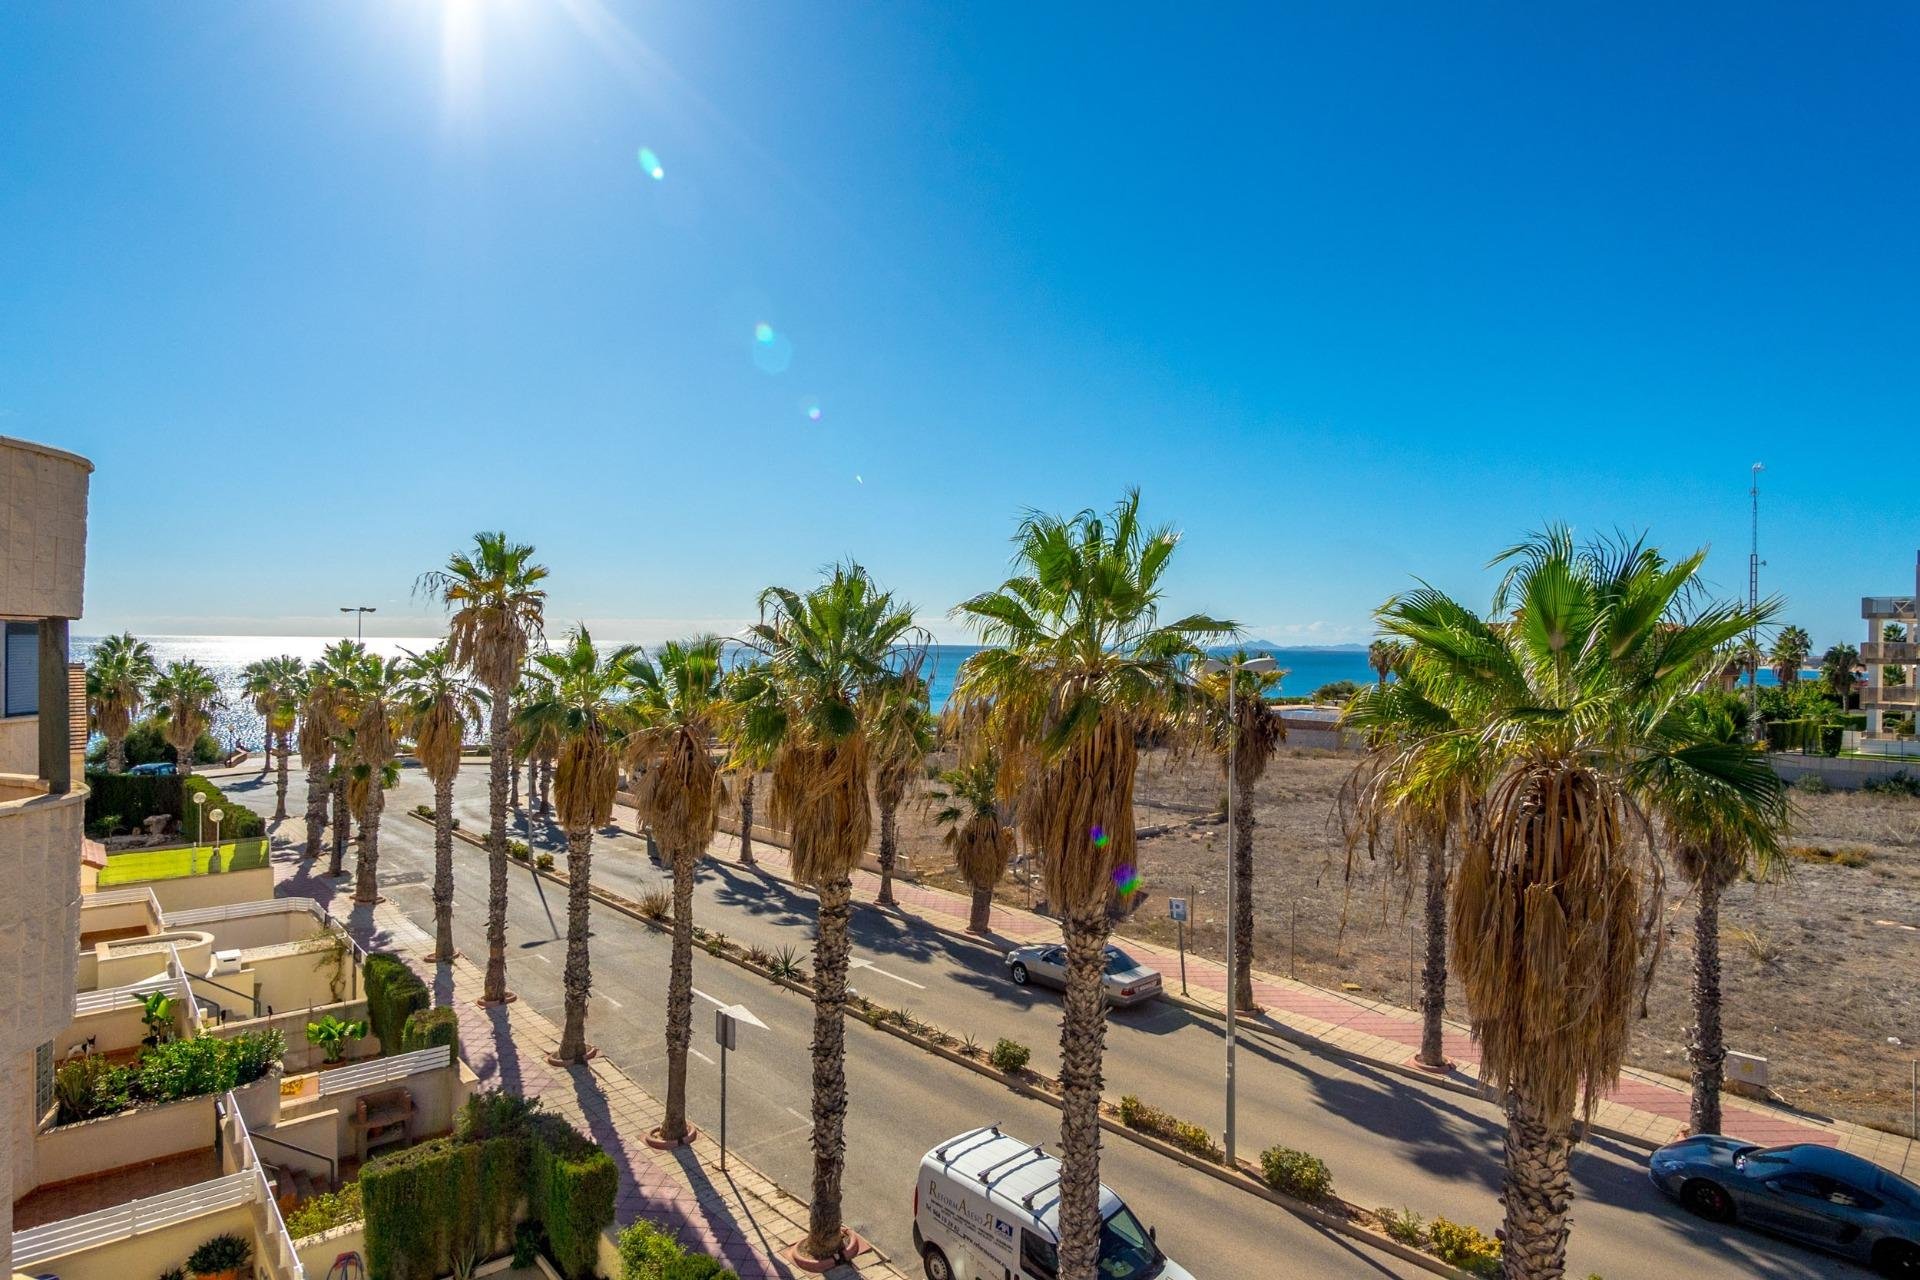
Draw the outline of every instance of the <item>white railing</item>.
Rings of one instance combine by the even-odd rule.
[[[82,908],[89,906],[111,906],[145,902],[151,907],[154,916],[157,920],[163,915],[153,890],[147,886],[135,886],[85,894],[82,899]]]
[[[260,1261],[273,1280],[305,1280],[304,1269],[299,1259],[234,1094],[229,1090],[218,1105],[220,1137],[231,1161],[239,1166],[239,1175],[252,1177],[255,1193],[253,1201],[256,1235],[262,1246]]]
[[[313,899],[302,897],[286,897],[167,913],[165,919],[168,929],[192,927],[210,923],[268,915],[305,912],[319,922],[326,918],[324,910]]]
[[[187,975],[179,959],[177,948],[168,943],[165,976],[140,982],[86,992],[77,993],[75,997],[75,1017],[104,1012],[124,1006],[128,1001],[139,1003],[146,994],[167,990],[187,1006],[189,1027],[198,1027],[199,1014]]]
[[[399,1081],[413,1075],[448,1066],[451,1061],[451,1048],[444,1044],[417,1051],[372,1059],[356,1065],[320,1073],[319,1092],[322,1097],[363,1087]]]
[[[12,1265],[15,1270],[32,1267],[49,1259],[100,1246],[245,1203],[258,1195],[258,1170],[238,1172],[181,1189],[14,1233],[12,1237]]]

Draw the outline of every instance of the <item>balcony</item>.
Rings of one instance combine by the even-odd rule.
[[[1870,708],[1898,707],[1903,708],[1913,706],[1920,702],[1920,687],[1912,684],[1874,686],[1864,685],[1857,686],[1862,706]]]
[[[1871,664],[1887,663],[1910,664],[1920,663],[1920,643],[1908,642],[1870,642],[1859,646],[1860,661]]]
[[[1915,602],[1913,597],[1863,597],[1861,605],[1861,618],[1866,619],[1913,619],[1915,615]]]

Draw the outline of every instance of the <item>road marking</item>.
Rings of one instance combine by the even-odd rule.
[[[810,1123],[809,1118],[788,1105],[785,1110],[799,1120]]]
[[[602,998],[617,1008],[624,1008],[623,1004],[616,999],[610,996],[602,995]]]
[[[849,958],[849,967],[867,969],[880,976],[884,976],[919,990],[927,990],[924,986],[912,980],[879,968],[872,961],[856,956]]]
[[[536,951],[533,957],[544,963],[552,964],[551,960],[545,955]]]
[[[710,1065],[715,1065],[714,1060],[702,1051],[689,1047],[689,1052]]]

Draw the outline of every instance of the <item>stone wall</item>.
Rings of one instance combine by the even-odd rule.
[[[88,494],[92,464],[77,455],[9,437],[0,437],[0,615],[22,618],[78,618],[82,615]]]

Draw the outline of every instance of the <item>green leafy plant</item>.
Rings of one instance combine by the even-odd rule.
[[[356,1180],[344,1184],[338,1191],[318,1194],[303,1201],[285,1216],[289,1235],[296,1239],[319,1234],[345,1224],[364,1220],[364,1211],[361,1195],[361,1184]]]
[[[1203,1127],[1180,1120],[1169,1113],[1144,1103],[1132,1095],[1124,1095],[1120,1101],[1119,1110],[1122,1123],[1132,1129],[1161,1139],[1189,1153],[1215,1163],[1224,1161],[1224,1153]]]
[[[331,1064],[342,1062],[350,1042],[365,1038],[370,1024],[365,1020],[346,1021],[330,1014],[306,1025],[306,1036],[310,1044],[318,1046],[322,1049],[324,1062]]]
[[[541,1251],[541,1234],[538,1224],[529,1219],[517,1224],[514,1235],[512,1258],[513,1266],[517,1269],[534,1267],[536,1257]]]
[[[233,1074],[233,1087],[244,1086],[264,1077],[279,1067],[285,1054],[285,1035],[279,1029],[243,1033],[226,1040],[226,1055]]]
[[[738,1280],[737,1274],[718,1260],[707,1255],[689,1253],[669,1264],[662,1273],[662,1280]]]
[[[457,1059],[459,1051],[458,1016],[453,1009],[440,1007],[417,1010],[408,1016],[402,1030],[400,1052],[411,1052],[440,1045],[447,1045]]]
[[[352,955],[352,945],[344,934],[334,929],[323,927],[308,935],[302,942],[323,944],[316,948],[315,971],[326,972],[331,1002],[337,1004],[344,1000],[348,969]]]
[[[979,1057],[981,1051],[980,1046],[974,1036],[970,1033],[963,1033],[959,1049],[962,1054],[969,1058]]]
[[[772,958],[771,954],[759,946],[749,946],[745,952],[745,959],[751,964],[763,968],[768,966]]]
[[[1920,777],[1916,777],[1903,770],[1890,776],[1882,778],[1869,778],[1862,783],[1862,790],[1874,794],[1910,797],[1920,796]]]
[[[204,1242],[191,1253],[187,1261],[188,1269],[199,1277],[241,1270],[251,1264],[252,1248],[249,1242],[237,1234],[223,1233]]]
[[[544,852],[537,855],[534,860],[534,866],[541,871],[552,871],[555,866],[555,858],[553,854]]]
[[[113,1067],[103,1055],[89,1054],[64,1063],[55,1071],[56,1124],[74,1123],[112,1113],[128,1105],[126,1095],[129,1085],[129,1075],[125,1070]]]
[[[1308,1203],[1318,1203],[1332,1192],[1332,1176],[1324,1161],[1307,1153],[1277,1145],[1261,1152],[1260,1162],[1263,1179],[1270,1188]]]
[[[525,841],[510,838],[507,843],[508,853],[510,857],[518,861],[525,862],[531,858],[531,846]]]
[[[1821,795],[1830,793],[1833,789],[1824,777],[1818,774],[1810,774],[1802,777],[1794,783],[1796,789],[1806,794]]]
[[[646,1219],[636,1219],[617,1237],[617,1249],[621,1262],[620,1280],[663,1280],[667,1267],[685,1257],[685,1251],[674,1236],[665,1232]]]
[[[368,1006],[368,1017],[374,1034],[380,1038],[382,1056],[401,1052],[405,1022],[414,1012],[432,1006],[431,995],[422,979],[398,957],[384,952],[376,952],[369,955],[363,965],[364,984]]]
[[[1004,1037],[999,1039],[990,1053],[989,1061],[996,1069],[1008,1074],[1017,1074],[1024,1071],[1030,1059],[1031,1053],[1030,1048]]]
[[[768,968],[774,978],[803,983],[806,979],[806,972],[799,959],[799,954],[793,946],[784,946],[775,954]]]
[[[143,1045],[150,1048],[173,1038],[175,998],[161,991],[153,991],[138,997],[143,1007],[141,1019],[148,1032],[142,1041]]]
[[[1408,1208],[1397,1210],[1384,1206],[1375,1211],[1385,1233],[1392,1239],[1402,1244],[1417,1248],[1424,1247],[1427,1242],[1427,1230],[1425,1218]]]
[[[1501,1246],[1499,1241],[1470,1225],[1459,1224],[1443,1217],[1435,1217],[1427,1227],[1431,1250],[1440,1260],[1476,1275],[1496,1275],[1501,1265]]]

